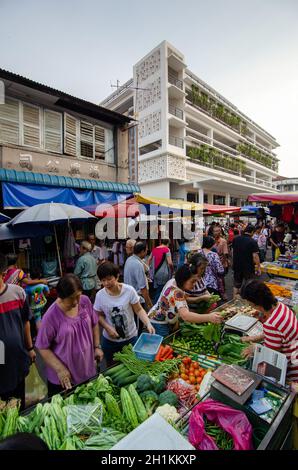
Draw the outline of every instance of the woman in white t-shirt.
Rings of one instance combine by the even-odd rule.
[[[134,313],[138,316],[145,326],[150,334],[154,334],[155,331],[145,311],[142,307],[139,301],[139,297],[135,289],[131,286],[123,283],[119,283],[119,267],[108,262],[101,265],[98,269],[98,277],[102,284],[103,288],[97,293],[94,306],[95,311],[99,317],[99,324],[103,330],[101,342],[102,347],[108,366],[112,364],[114,353],[121,351],[124,345],[131,344],[136,344],[138,332],[134,317]]]

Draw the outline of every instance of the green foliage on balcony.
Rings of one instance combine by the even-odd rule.
[[[227,108],[222,104],[217,102],[199,89],[199,88],[192,84],[191,92],[187,94],[189,100],[195,105],[207,112],[213,117],[221,121],[243,135],[247,135],[247,123],[238,116],[233,113]]]
[[[225,155],[218,150],[214,148],[204,145],[197,147],[189,147],[187,150],[187,155],[192,159],[212,168],[219,168],[225,170],[232,171],[239,174],[246,172],[246,167],[245,162],[236,159],[236,158]]]
[[[244,144],[246,143],[242,143],[237,145],[237,150],[248,158],[254,161],[259,163],[264,166],[275,171],[278,171],[278,162],[273,158],[257,149],[252,145]]]

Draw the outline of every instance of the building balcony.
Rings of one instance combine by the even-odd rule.
[[[182,120],[184,119],[184,114],[183,110],[179,108],[172,104],[169,104],[169,113],[174,116]]]
[[[184,149],[184,139],[182,138],[171,135],[169,135],[169,144],[174,146],[177,147]]]
[[[181,80],[177,79],[175,75],[174,75],[169,72],[168,77],[168,82],[172,85],[173,85],[183,91],[183,82]]]

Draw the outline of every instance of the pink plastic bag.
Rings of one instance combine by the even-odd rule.
[[[234,450],[253,450],[252,437],[253,429],[246,416],[243,412],[234,409],[217,401],[210,399],[208,399],[203,402],[199,403],[192,411],[189,421],[189,431],[188,438],[190,443],[198,450],[218,450],[218,449],[213,438],[206,434],[204,426],[204,414],[210,423],[211,422],[218,425],[232,437],[234,442]]]

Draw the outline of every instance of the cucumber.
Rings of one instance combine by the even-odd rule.
[[[137,380],[138,376],[136,375],[130,375],[129,377],[123,378],[123,379],[118,381],[116,385],[119,387],[123,387],[127,385],[129,385],[133,383]]]
[[[118,374],[118,373],[122,372],[127,369],[123,364],[119,364],[121,365],[115,366],[107,370],[102,374],[105,376],[107,376],[111,377]]]

